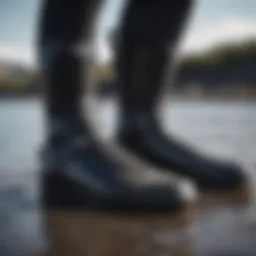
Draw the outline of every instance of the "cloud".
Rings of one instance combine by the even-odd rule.
[[[0,44],[0,60],[3,60],[17,62],[22,63],[28,66],[35,66],[35,55],[33,47],[26,45],[17,45],[2,43],[4,44]]]
[[[239,18],[231,17],[227,17],[227,18],[220,20],[214,24],[201,25],[201,27],[195,27],[188,30],[186,36],[185,34],[184,40],[180,49],[185,52],[193,52],[203,50],[213,46],[219,44],[227,42],[236,42],[243,41],[249,38],[256,38],[256,20],[251,20]]]
[[[201,51],[220,43],[227,42],[234,42],[242,41],[248,38],[256,38],[256,20],[252,20],[239,18],[235,17],[227,17],[213,24],[200,24],[200,26],[191,26],[188,30],[181,44],[181,52],[185,53],[190,52]],[[7,60],[24,63],[29,66],[35,66],[37,62],[36,63],[35,49],[30,45],[19,45],[3,43],[0,42],[0,60]],[[102,37],[96,40],[96,58],[99,60],[104,62],[111,59],[111,50],[106,43],[107,39]]]

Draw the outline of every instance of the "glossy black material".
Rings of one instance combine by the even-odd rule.
[[[223,189],[236,188],[242,185],[245,181],[245,177],[240,167],[232,162],[226,162],[215,159],[212,159],[202,155],[194,149],[190,148],[174,138],[166,135],[163,132],[156,124],[156,122],[148,122],[143,128],[139,129],[123,130],[119,135],[119,140],[121,144],[132,152],[155,165],[163,168],[168,171],[183,175],[193,179],[200,188],[207,189]]]
[[[174,138],[166,136],[159,126],[159,121],[157,121],[156,107],[159,96],[164,83],[166,70],[169,74],[172,67],[168,66],[175,51],[176,43],[189,8],[189,1],[183,0],[178,2],[166,1],[148,4],[140,0],[136,9],[136,2],[132,2],[125,17],[123,26],[117,46],[117,62],[118,78],[121,94],[121,113],[120,124],[117,137],[121,144],[132,152],[158,166],[173,172],[187,176],[193,179],[200,187],[207,188],[231,188],[239,186],[244,180],[244,176],[241,171],[240,167],[232,163],[209,159],[203,156],[179,142]],[[140,17],[141,23],[145,26],[143,31],[134,25],[134,16]],[[155,17],[154,22],[154,29],[151,30],[151,21],[149,17]],[[164,10],[160,13],[156,13],[155,9],[160,7]],[[175,14],[169,15],[168,10],[175,9]],[[173,28],[169,32],[166,28],[168,24]]]
[[[178,209],[184,206],[184,202],[177,190],[171,187],[135,187],[122,180],[120,176],[124,167],[119,165],[112,158],[108,157],[105,151],[95,140],[87,120],[82,119],[83,114],[81,110],[80,102],[81,92],[85,82],[83,76],[87,77],[90,60],[88,55],[83,59],[77,50],[77,45],[82,41],[84,33],[86,42],[90,41],[90,25],[95,15],[95,0],[86,1],[78,0],[71,1],[53,0],[47,0],[44,7],[39,47],[40,59],[46,84],[47,139],[42,154],[43,176],[43,200],[46,208],[55,209],[67,209],[82,208],[94,210],[145,212],[164,212],[174,209]]]
[[[42,162],[44,166],[43,182],[44,186],[43,200],[47,207],[63,209],[81,208],[94,210],[126,212],[130,211],[135,212],[165,212],[174,209],[179,209],[184,206],[184,202],[176,188],[159,186],[135,187],[129,184],[122,179],[122,170],[126,167],[118,164],[106,154],[102,147],[95,141],[89,135],[85,128],[81,129],[77,129],[76,120],[65,120],[67,123],[59,121],[59,129],[56,130],[55,140],[59,137],[58,143],[53,144],[46,147],[42,154]]]

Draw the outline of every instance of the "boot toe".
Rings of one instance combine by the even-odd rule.
[[[245,176],[240,166],[236,164],[227,162],[225,163],[220,163],[213,168],[207,172],[205,177],[203,181],[199,182],[202,188],[224,189],[233,189],[241,187],[245,182]]]
[[[225,170],[223,170],[223,185],[229,188],[234,188],[242,186],[245,182],[245,177],[244,173],[239,165],[231,163],[230,163],[226,165]]]
[[[141,192],[142,199],[146,198],[149,200],[145,200],[146,204],[153,209],[160,210],[164,210],[168,211],[173,209],[177,209],[178,210],[184,207],[185,203],[186,203],[184,197],[180,191],[174,187],[167,187],[169,186],[163,187],[152,187],[154,186],[143,189]]]

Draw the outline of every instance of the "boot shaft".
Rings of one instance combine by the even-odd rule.
[[[121,118],[121,123],[126,122],[123,126],[136,124],[145,122],[150,119],[154,119],[157,103],[165,81],[170,72],[170,66],[172,64],[177,42],[181,34],[186,19],[191,8],[191,0],[173,1],[137,1],[133,0],[129,5],[120,28],[118,40],[116,46],[116,66],[120,96]]]
[[[100,2],[99,0],[74,0],[70,1],[54,0],[45,0],[42,9],[41,19],[39,28],[38,45],[38,54],[45,85],[45,95],[47,115],[51,117],[58,116],[73,115],[79,112],[80,106],[80,99],[82,95],[82,88],[87,86],[88,74],[92,55],[91,42],[93,34],[94,23],[98,6]]]

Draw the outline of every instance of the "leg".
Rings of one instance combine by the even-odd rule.
[[[175,1],[171,0],[157,1],[134,0],[130,3],[122,24],[120,32],[120,37],[117,46],[117,70],[120,88],[121,98],[121,122],[119,127],[118,138],[119,142],[131,151],[154,164],[165,169],[173,170],[179,174],[185,175],[193,179],[200,187],[209,188],[228,188],[240,186],[244,179],[239,167],[231,163],[224,163],[201,156],[170,137],[169,138],[162,132],[157,120],[156,111],[156,104],[161,90],[163,86],[163,81],[166,69],[173,54],[175,49],[175,44],[179,36],[191,4],[191,0],[183,0]]]
[[[180,195],[175,189],[156,186],[136,188],[120,179],[119,174],[122,167],[109,157],[95,140],[87,119],[82,120],[80,101],[83,82],[83,71],[87,75],[90,58],[86,55],[84,66],[82,58],[76,50],[76,45],[82,41],[89,42],[92,31],[92,26],[99,1],[91,0],[46,0],[44,5],[39,44],[39,52],[42,69],[46,81],[47,117],[47,142],[42,154],[42,161],[44,170],[43,177],[43,185],[44,189],[43,196],[44,203],[47,209],[78,209],[82,208],[105,211],[123,211],[164,212],[179,208],[184,205]]]
[[[89,72],[86,66],[90,60],[89,56],[83,60],[78,54],[79,47],[82,43],[89,46],[92,34],[92,26],[94,21],[95,13],[99,4],[99,0],[92,1],[78,0],[71,1],[51,0],[45,0],[44,2],[40,26],[39,45],[39,57],[44,77],[46,84],[47,116],[51,119],[61,116],[71,115],[80,112],[80,103],[81,91],[84,85],[83,73]]]

